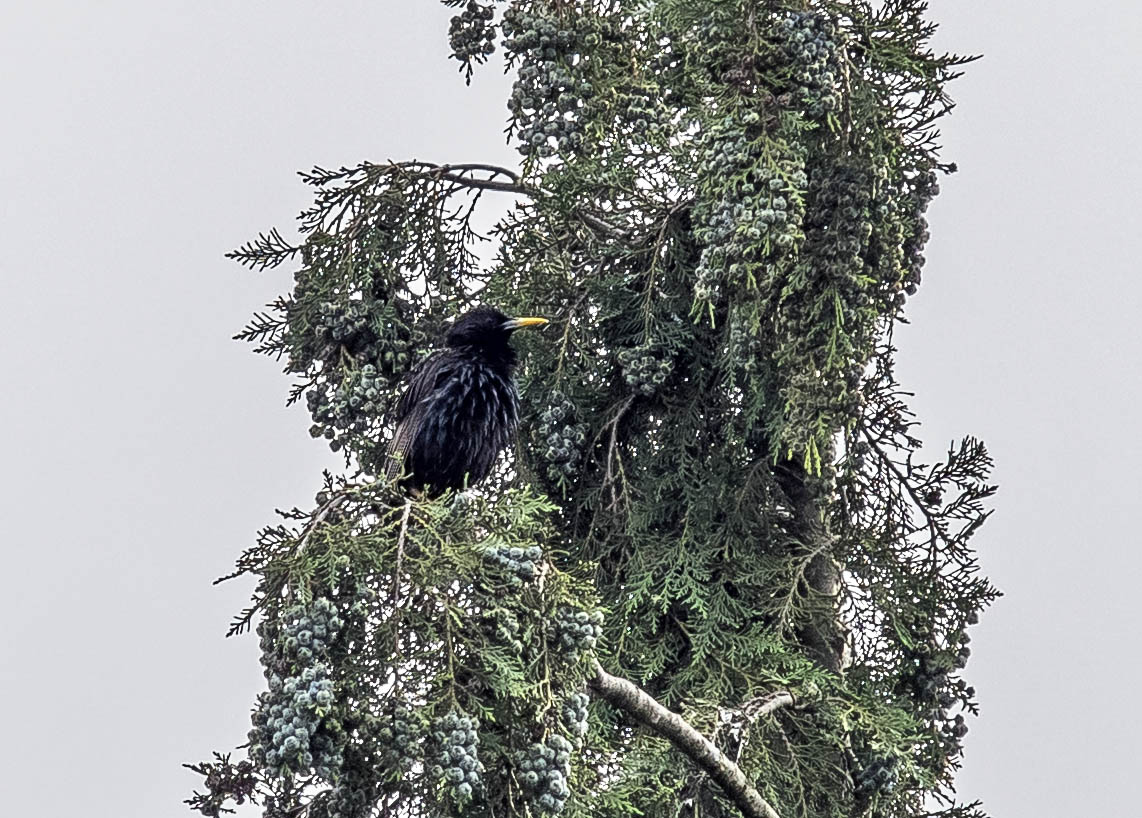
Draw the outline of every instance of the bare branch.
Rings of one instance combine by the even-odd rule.
[[[582,210],[576,210],[575,213],[585,224],[616,239],[628,239],[631,237],[625,232],[599,217],[589,212]]]
[[[770,714],[783,707],[794,705],[794,696],[787,691],[777,691],[766,696],[755,698],[746,703],[741,707],[741,711],[751,723]]]
[[[629,680],[611,675],[596,660],[594,664],[595,676],[589,683],[591,689],[601,698],[667,739],[713,779],[740,810],[745,818],[781,818],[775,810],[751,784],[741,769],[712,742],[677,714],[671,711]],[[769,713],[786,702],[779,698],[768,706]]]
[[[519,175],[515,172],[507,168],[501,166],[483,163],[450,163],[439,167],[446,172],[466,172],[477,171],[486,172],[493,176],[505,176],[514,183],[519,183]]]
[[[533,199],[540,195],[553,196],[549,191],[524,184],[517,173],[501,166],[479,163],[452,163],[441,165],[429,162],[408,161],[378,166],[419,172],[468,188],[518,194]],[[582,208],[576,208],[574,213],[584,224],[615,239],[630,240],[630,235],[599,216]],[[484,173],[487,177],[475,176],[474,173]],[[509,181],[502,181],[496,177],[504,177]]]
[[[401,566],[407,533],[407,528],[412,506],[412,499],[408,498],[405,502],[400,524],[396,551],[396,555],[393,579],[392,598],[392,605],[394,612],[398,609],[400,601]]]
[[[333,494],[331,498],[315,512],[313,516],[303,529],[293,553],[294,556],[304,550],[313,534],[337,507],[348,498],[348,496],[360,487],[354,486],[348,486]]]
[[[483,178],[472,176],[465,172],[450,172],[450,166],[444,166],[433,172],[434,177],[452,182],[465,187],[492,191],[513,193],[531,196],[533,192],[514,181],[509,182],[499,181],[492,178]]]

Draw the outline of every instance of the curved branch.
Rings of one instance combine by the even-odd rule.
[[[354,486],[348,486],[333,494],[313,515],[302,531],[295,547],[292,552],[291,557],[299,554],[304,550],[313,534],[337,507],[358,487]]]
[[[741,769],[715,745],[679,715],[671,711],[629,680],[611,675],[595,660],[594,665],[595,677],[589,681],[590,688],[601,698],[667,739],[713,779],[747,818],[781,818],[775,810],[751,784]]]
[[[434,177],[446,180],[465,187],[483,190],[488,190],[532,196],[534,192],[521,185],[517,180],[507,181],[498,181],[493,177],[497,174],[492,174],[492,178],[483,178],[470,175],[471,170],[458,170],[456,165],[443,165],[431,173]]]
[[[793,706],[795,702],[792,694],[787,691],[778,691],[766,696],[756,698],[746,703],[741,707],[741,711],[751,723],[771,714],[782,707]]]
[[[519,183],[519,175],[514,171],[508,168],[502,166],[484,163],[449,163],[438,167],[446,172],[460,172],[481,171],[486,172],[494,176],[501,175],[506,177],[515,183]]]
[[[460,186],[475,189],[518,194],[533,199],[540,195],[554,195],[542,188],[534,188],[523,183],[517,173],[501,166],[481,163],[453,163],[439,164],[415,160],[405,162],[389,163],[388,167],[415,170],[448,181]],[[594,213],[581,208],[575,208],[574,214],[590,227],[616,239],[629,240],[632,236]],[[486,173],[487,178],[471,175],[475,173]],[[509,181],[502,181],[497,178],[503,176]]]

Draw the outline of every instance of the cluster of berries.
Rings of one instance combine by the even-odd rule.
[[[537,431],[543,447],[542,456],[547,465],[547,477],[554,483],[574,477],[580,469],[587,432],[586,424],[574,422],[575,412],[574,404],[558,391],[553,391],[547,408],[541,413]]]
[[[966,632],[960,632],[956,638],[957,650],[953,662],[956,669],[964,669],[966,666],[971,654],[971,648],[969,647],[970,637]]]
[[[520,587],[525,583],[533,580],[538,576],[540,564],[543,557],[542,549],[536,545],[525,548],[502,545],[495,545],[485,549],[483,553],[486,560],[503,569],[506,573],[509,585],[513,587]]]
[[[463,11],[451,19],[449,31],[449,40],[453,57],[461,62],[468,78],[470,79],[473,63],[483,63],[495,50],[495,28],[491,21],[494,15],[493,5],[480,3],[475,0],[468,0]]]
[[[702,137],[702,156],[698,164],[701,175],[713,180],[730,178],[736,180],[722,188],[715,198],[697,207],[695,236],[703,246],[696,272],[695,298],[711,303],[717,298],[719,282],[725,281],[733,285],[756,287],[770,265],[779,259],[790,256],[800,235],[804,215],[803,194],[808,184],[808,178],[800,161],[774,163],[758,153],[758,144],[747,133],[760,120],[757,112],[748,112],[739,119],[728,118]]]
[[[925,260],[923,252],[930,237],[929,226],[925,215],[930,203],[939,192],[939,186],[935,171],[928,171],[917,176],[911,183],[907,201],[908,207],[908,220],[911,230],[904,242],[904,265],[906,272],[904,283],[904,291],[909,295],[915,294],[921,281],[922,270]]]
[[[454,710],[433,722],[431,735],[435,743],[436,753],[431,771],[432,775],[444,781],[455,802],[460,805],[470,802],[479,789],[484,768],[478,757],[479,734],[477,720]]]
[[[338,636],[342,622],[332,601],[320,596],[307,605],[297,605],[283,611],[278,619],[265,621],[257,627],[261,638],[262,660],[269,690],[260,694],[252,717],[253,727],[249,734],[251,759],[279,777],[311,769],[326,780],[335,780],[341,768],[346,735],[335,710],[335,689],[327,662],[330,643]]]
[[[603,614],[597,611],[589,613],[581,610],[575,610],[562,605],[556,612],[557,645],[567,653],[572,660],[577,660],[582,654],[592,651],[596,646],[602,634]]]
[[[620,350],[617,356],[626,384],[637,394],[650,397],[665,383],[673,369],[673,363],[669,358],[660,357],[660,350],[649,344]]]
[[[563,723],[572,734],[581,738],[588,732],[588,710],[590,699],[586,693],[575,693],[564,702],[561,712]]]
[[[663,135],[668,132],[671,124],[671,110],[662,99],[662,89],[655,85],[629,87],[617,93],[616,98],[617,116],[636,139]]]
[[[370,420],[378,416],[381,408],[379,404],[386,389],[386,383],[374,364],[366,364],[356,372],[347,375],[336,388],[331,396],[324,390],[312,390],[307,393],[307,405],[315,423],[310,429],[311,436],[334,440],[337,428],[359,433],[367,429]],[[407,364],[408,354],[401,352],[401,367]],[[340,446],[333,445],[335,450]]]
[[[420,748],[421,726],[410,710],[403,705],[397,704],[393,709],[391,719],[388,724],[380,728],[377,734],[387,766],[402,773],[412,770],[420,756]]]
[[[336,362],[342,351],[362,361],[371,358],[368,354],[377,337],[372,325],[372,310],[364,300],[354,300],[344,304],[326,301],[319,304],[313,328],[313,336],[319,345],[317,357],[326,362]]]
[[[971,652],[968,642],[971,638],[962,630],[950,636],[948,650],[942,651],[931,648],[909,651],[910,671],[902,679],[903,689],[910,694],[925,715],[939,724],[946,752],[953,755],[959,751],[961,739],[966,735],[968,728],[962,715],[951,716],[950,711],[958,702],[967,707],[975,696],[974,687],[965,685],[963,681],[952,676],[954,671],[965,667]]]
[[[895,754],[875,757],[855,775],[855,783],[857,794],[863,796],[870,796],[877,793],[887,795],[893,792],[898,782],[898,768],[899,759]]]
[[[872,203],[873,177],[868,171],[858,167],[841,163],[828,163],[811,176],[808,194],[810,203],[805,220],[805,231],[817,263],[827,268],[826,272],[834,279],[856,281],[861,275],[861,258],[873,230],[871,207]]]
[[[523,652],[524,646],[520,638],[521,626],[516,614],[509,609],[502,607],[495,607],[485,613],[485,626],[487,631],[497,643],[508,645],[515,653],[519,654]]]
[[[914,698],[922,704],[942,703],[940,694],[948,686],[951,669],[943,658],[928,651],[917,651],[913,658],[913,672],[907,676],[907,681]]]
[[[841,73],[837,27],[826,15],[810,11],[796,11],[780,17],[776,25],[776,34],[789,65],[800,96],[810,116],[819,118],[839,108],[839,84]]]
[[[570,760],[573,747],[567,739],[557,734],[548,737],[545,742],[530,745],[518,762],[519,779],[527,793],[541,810],[550,814],[557,814],[563,811],[570,792],[568,781],[570,773]]]
[[[578,147],[583,139],[579,113],[580,104],[592,96],[593,88],[590,82],[577,74],[578,33],[549,12],[531,10],[521,4],[511,6],[504,15],[505,48],[519,66],[508,104],[519,141],[519,152],[525,156],[549,157],[558,152],[566,153]]]
[[[363,747],[351,745],[346,748],[344,766],[335,786],[321,799],[314,799],[310,808],[311,818],[368,818],[379,795],[376,768],[377,757]],[[268,809],[262,813],[266,816],[275,816],[279,814]]]
[[[315,818],[363,818],[370,813],[370,799],[364,790],[353,786],[348,781],[340,781],[312,813]],[[264,815],[273,815],[277,813],[267,811]]]
[[[320,376],[306,392],[306,401],[313,423],[309,433],[314,437],[326,437],[335,451],[341,448],[340,433],[361,434],[376,420],[386,414],[392,386],[412,363],[411,334],[391,318],[391,309],[378,301],[353,300],[345,304],[323,301],[318,307],[311,340],[297,345],[301,359],[290,367],[304,372],[312,363],[320,363]]]

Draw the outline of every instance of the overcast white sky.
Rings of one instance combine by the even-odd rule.
[[[299,168],[393,158],[514,161],[501,136],[507,80],[491,69],[466,88],[446,55],[447,10],[430,0],[73,2],[10,0],[0,10],[0,346],[5,356],[0,482],[0,700],[4,701],[0,763],[4,815],[152,818],[185,814],[180,803],[196,780],[178,765],[242,741],[259,676],[255,640],[220,638],[249,585],[210,586],[277,507],[309,503],[329,455],[306,435],[304,408],[283,409],[286,382],[273,363],[228,340],[250,313],[289,285],[289,273],[253,275],[224,260],[221,254],[273,224],[288,228],[308,196],[293,174]],[[968,737],[962,796],[983,799],[996,818],[1077,815],[1134,818],[1140,753],[1138,479],[1139,313],[1140,167],[1137,146],[1142,5],[1126,0],[1055,4],[1032,0],[932,0],[942,48],[986,54],[953,89],[961,107],[945,125],[946,156],[962,166],[933,207],[929,268],[899,338],[901,371],[934,449],[967,432],[985,438],[997,459],[998,512],[978,539],[986,571],[1007,594],[975,630],[970,671],[984,709]]]

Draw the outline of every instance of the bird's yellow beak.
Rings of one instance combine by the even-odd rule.
[[[527,327],[536,326],[540,326],[548,323],[548,319],[541,317],[522,317],[508,320],[503,325],[505,329],[512,330]]]

